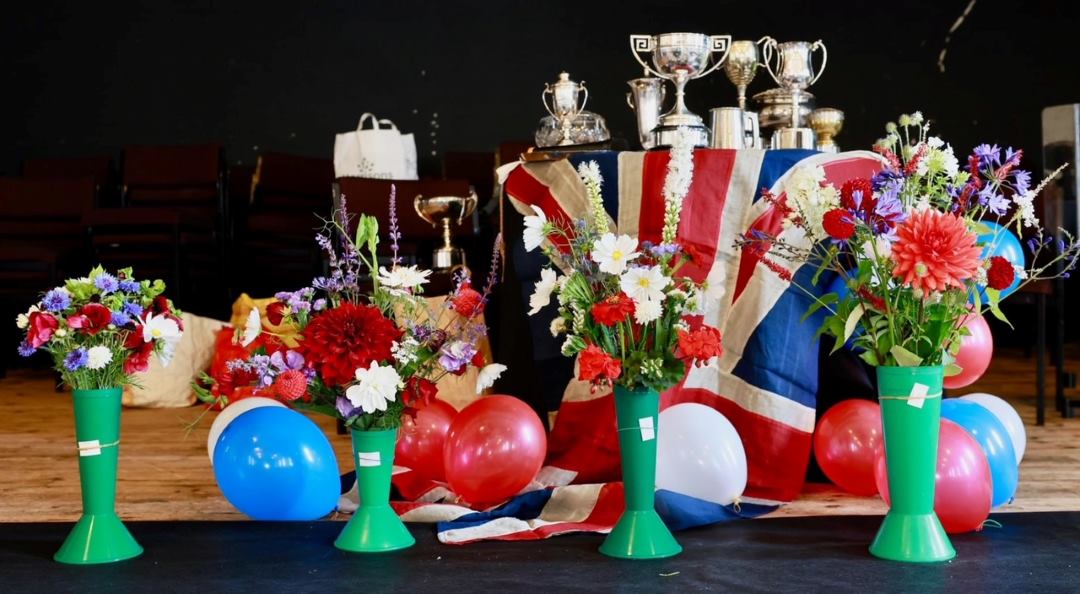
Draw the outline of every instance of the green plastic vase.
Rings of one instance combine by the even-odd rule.
[[[600,547],[600,552],[611,557],[627,559],[659,559],[676,555],[683,550],[654,509],[659,401],[659,394],[653,390],[630,390],[616,385],[614,391],[626,509]]]
[[[115,505],[122,389],[118,388],[93,390],[73,390],[72,395],[79,460],[79,469],[83,509],[83,513],[54,557],[56,561],[69,564],[95,564],[115,562],[136,557],[144,550],[135,540],[116,514]]]
[[[338,549],[360,553],[387,552],[408,548],[415,544],[414,538],[389,503],[394,454],[397,437],[397,429],[366,431],[352,430],[353,455],[356,468],[360,505],[334,543]]]
[[[956,553],[934,510],[934,501],[940,421],[943,367],[877,367],[878,391],[880,399],[891,506],[870,548],[871,554],[880,558],[896,561],[923,563],[947,561],[955,557]]]

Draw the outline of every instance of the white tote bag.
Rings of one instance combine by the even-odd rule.
[[[336,135],[334,147],[334,164],[336,177],[356,177],[411,180],[417,179],[417,153],[413,134],[401,134],[391,120],[379,119],[371,113],[365,113],[361,116],[356,130]],[[365,128],[365,124],[370,124],[370,128]]]

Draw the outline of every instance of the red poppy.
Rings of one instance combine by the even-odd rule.
[[[610,296],[603,300],[593,305],[591,310],[593,319],[598,323],[604,326],[611,327],[625,320],[634,313],[635,310],[633,302],[623,291],[616,295]]]
[[[77,314],[70,316],[67,320],[69,327],[82,331],[90,335],[94,335],[106,328],[111,321],[112,314],[108,308],[98,303],[88,303],[79,310]]]
[[[148,371],[150,358],[154,350],[154,342],[139,342],[137,347],[130,353],[124,363],[124,373],[128,375]]]
[[[283,302],[276,301],[269,304],[266,309],[266,318],[271,325],[277,326],[282,323],[286,306]]]
[[[1014,268],[1010,261],[1003,257],[999,256],[994,256],[990,258],[990,266],[987,272],[987,284],[990,288],[1001,291],[1009,287],[1014,282],[1016,273]]]
[[[595,384],[607,384],[618,378],[621,374],[621,361],[612,357],[594,344],[590,344],[579,354],[579,379]]]
[[[39,311],[34,311],[29,316],[29,322],[27,336],[27,342],[35,349],[39,348],[50,340],[57,329],[59,325],[59,321],[51,314]]]
[[[692,331],[679,330],[677,334],[678,346],[684,360],[688,360],[697,365],[702,365],[710,359],[721,355],[723,351],[722,344],[722,338],[719,330],[713,327],[703,325]]]

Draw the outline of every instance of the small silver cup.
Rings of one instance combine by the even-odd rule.
[[[640,143],[644,149],[648,150],[656,146],[656,139],[653,131],[657,126],[666,94],[665,79],[654,77],[644,77],[626,81],[632,90],[626,94],[628,106],[635,112]]]
[[[711,118],[712,141],[711,148],[738,149],[757,148],[760,142],[757,114],[733,107],[721,107],[710,110]]]

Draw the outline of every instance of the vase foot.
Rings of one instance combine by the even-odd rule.
[[[404,549],[415,545],[415,540],[393,509],[388,505],[374,507],[361,507],[357,509],[334,543],[335,547],[344,551],[365,553],[378,552],[386,552]]]
[[[143,553],[143,549],[136,541],[116,514],[85,514],[77,522],[54,557],[56,561],[68,564],[96,564],[116,562],[136,557]]]
[[[923,514],[901,514],[890,511],[886,516],[870,548],[870,553],[879,558],[896,561],[920,563],[928,563],[946,561],[954,558],[956,553],[944,529],[935,513]]]
[[[671,557],[680,553],[682,549],[660,517],[654,510],[645,510],[633,511],[629,510],[624,512],[599,549],[601,553],[613,557],[628,559],[657,559]]]

